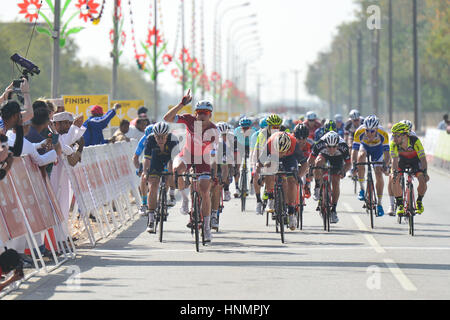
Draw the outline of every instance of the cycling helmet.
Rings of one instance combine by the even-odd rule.
[[[227,134],[227,133],[229,129],[229,125],[227,123],[223,122],[220,122],[216,124],[217,128],[218,129],[220,134],[223,135]]]
[[[327,120],[324,125],[324,132],[327,133],[332,131],[337,132],[337,128],[336,123],[334,120]]]
[[[330,147],[334,147],[338,145],[340,140],[340,136],[335,132],[329,132],[324,136],[326,145]]]
[[[259,125],[261,129],[263,129],[267,127],[268,126],[267,123],[267,118],[264,118],[260,120]]]
[[[195,111],[200,110],[207,110],[212,112],[213,111],[213,107],[212,103],[206,100],[201,100],[203,101],[200,101],[196,104]]]
[[[408,134],[410,131],[409,126],[406,124],[402,122],[399,122],[394,125],[391,130],[393,134]]]
[[[148,135],[152,134],[154,125],[148,125],[145,130],[145,136],[150,136]]]
[[[268,126],[280,126],[282,124],[282,120],[278,115],[274,114],[272,114],[267,118],[267,122]]]
[[[311,111],[307,112],[306,116],[307,120],[308,120],[312,121],[317,119],[317,114],[315,112]]]
[[[307,125],[302,124],[298,124],[295,128],[294,130],[294,134],[297,139],[306,139],[309,135],[309,129],[305,126]]]
[[[285,133],[287,132],[283,132],[277,136],[275,140],[275,146],[276,150],[281,153],[285,152],[289,150],[291,146],[291,140],[289,134]]]
[[[242,127],[250,127],[252,125],[252,121],[248,118],[246,117],[242,117],[244,118],[240,119],[239,124]]]
[[[367,129],[377,129],[379,126],[379,119],[374,115],[369,115],[364,121],[364,127]]]
[[[359,111],[355,109],[354,109],[350,111],[349,116],[352,120],[356,120],[360,118],[360,116],[361,116]]]
[[[337,122],[341,122],[343,121],[343,117],[342,114],[336,114],[335,117],[335,121]]]
[[[406,124],[409,128],[410,132],[411,131],[413,127],[413,123],[409,120],[403,120],[399,122],[402,123]]]
[[[159,135],[164,135],[169,133],[169,127],[167,123],[165,122],[159,122],[155,124],[153,128],[153,133],[156,135],[161,136]]]

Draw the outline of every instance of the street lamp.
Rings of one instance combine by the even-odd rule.
[[[227,14],[233,10],[242,8],[250,5],[250,2],[241,3],[227,8],[218,16],[219,10],[219,5],[224,0],[220,0],[217,4],[215,10],[216,10],[215,15],[215,20],[216,22],[214,28],[214,62],[215,72],[218,72],[221,76],[219,83],[221,87],[221,81],[222,77],[221,72],[221,50],[222,52],[221,43],[221,32],[216,32],[220,29],[221,30],[222,24],[222,20]],[[216,94],[216,83],[214,86],[214,97]],[[222,94],[220,91],[220,97],[219,101],[221,102]]]

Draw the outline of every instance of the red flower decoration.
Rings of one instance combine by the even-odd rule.
[[[173,59],[171,55],[166,53],[167,54],[164,54],[162,58],[163,60],[163,64],[166,65],[170,64],[170,63]]]
[[[221,77],[217,72],[213,72],[211,75],[211,80],[214,82],[218,81],[222,78]]]
[[[80,9],[80,14],[79,18],[87,22],[88,19],[92,18],[92,14],[98,14],[97,8],[101,5],[96,3],[95,4],[94,0],[78,0],[78,4],[76,4],[76,7]]]
[[[171,72],[172,76],[175,78],[180,78],[179,70],[177,69],[173,69]]]
[[[39,5],[39,0],[24,0],[24,2],[18,4],[21,10],[20,10],[19,14],[25,14],[25,19],[28,19],[30,23],[38,18],[38,11],[41,7],[40,3]]]
[[[154,26],[153,29],[149,29],[148,31],[149,31],[148,35],[147,42],[146,42],[149,47],[154,45],[154,43],[153,41],[156,34],[156,46],[159,47],[159,45],[163,42],[160,35],[159,34],[159,30],[157,30]]]
[[[181,62],[185,62],[190,63],[192,62],[192,60],[190,56],[189,51],[188,49],[184,48],[183,50],[182,48],[182,53],[180,54],[179,59]]]
[[[199,71],[200,65],[196,57],[194,60],[191,60],[188,70],[194,75],[194,77],[198,75]]]
[[[126,42],[126,34],[123,30],[122,32],[121,35],[121,42],[122,46],[124,46]]]

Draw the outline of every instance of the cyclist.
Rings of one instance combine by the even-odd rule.
[[[308,161],[312,160],[314,163],[313,165],[317,167],[322,167],[329,160],[331,168],[329,174],[331,182],[332,196],[331,223],[337,223],[339,220],[337,215],[336,208],[340,194],[340,180],[344,178],[346,172],[351,168],[350,154],[348,146],[342,138],[336,133],[336,132],[332,131],[322,137],[314,146]],[[323,172],[317,169],[313,171],[316,184],[315,195],[315,200],[319,200],[320,189],[322,182]]]
[[[246,117],[242,117],[239,122],[239,126],[234,130],[235,142],[235,161],[236,161],[234,173],[235,185],[236,191],[234,195],[235,199],[236,198],[240,197],[241,190],[239,189],[240,167],[241,163],[243,163],[243,155],[247,159],[249,158],[250,150],[250,139],[253,134],[257,131],[252,125],[252,120]]]
[[[294,135],[284,132],[276,132],[270,136],[266,147],[263,151],[263,155],[268,155],[267,161],[263,164],[266,167],[272,166],[272,162],[277,168],[281,162],[284,171],[289,171],[293,172],[297,170],[299,164],[303,166],[298,174],[299,178],[303,176],[306,172],[307,167],[306,162],[306,158]],[[295,207],[297,196],[297,182],[293,174],[287,176],[287,181],[283,179],[283,189],[286,196],[286,201],[288,209],[289,221],[289,227],[291,230],[295,230],[297,224],[297,220],[295,214]],[[274,190],[275,180],[275,176],[268,176],[266,179],[266,187],[270,190]],[[258,165],[259,170],[263,165],[260,161]]]
[[[267,140],[272,134],[279,131],[282,123],[282,119],[276,114],[272,114],[266,118],[267,128],[261,130],[257,138],[255,145],[255,149],[253,153],[253,159],[250,161],[253,163],[258,163],[259,159],[262,154],[262,152],[266,146]],[[260,193],[261,191],[261,186],[259,183],[260,169],[255,170],[254,179],[253,178],[254,183],[255,193],[257,201],[256,212],[258,214],[263,214],[262,209],[263,205]],[[274,208],[274,202],[273,187],[270,191],[266,185],[266,189],[268,197],[268,205],[267,207],[269,212],[273,212]]]
[[[429,177],[427,173],[427,162],[425,152],[421,142],[417,136],[410,135],[410,129],[408,125],[400,122],[394,125],[391,130],[393,135],[393,141],[391,142],[390,151],[392,159],[392,168],[391,179],[393,179],[393,188],[396,199],[397,207],[396,215],[400,215],[405,213],[403,203],[403,193],[399,178],[395,176],[396,172],[404,170],[406,168],[411,168],[416,171],[420,170],[424,171],[416,173],[416,176],[419,182],[418,189],[417,187],[418,197],[416,203],[416,213],[421,214],[424,212],[423,199],[427,189],[427,182],[429,181]]]
[[[186,105],[192,101],[192,97],[189,90],[178,105],[167,112],[163,119],[169,123],[181,123],[186,125],[187,132],[186,137],[186,143],[182,151],[177,155],[173,161],[173,171],[182,174],[195,165],[195,173],[200,175],[198,184],[199,188],[198,192],[201,198],[201,214],[203,218],[205,237],[205,242],[211,242],[210,218],[211,208],[211,200],[210,196],[211,182],[211,159],[215,154],[219,135],[216,126],[211,121],[213,106],[211,102],[204,100],[197,103],[195,107],[195,115],[189,114],[177,115],[178,112]],[[178,183],[179,189],[183,197],[181,212],[185,215],[189,213],[188,203],[189,189],[185,187],[184,179],[180,177]]]
[[[388,214],[391,216],[395,216],[394,208],[395,204],[395,197],[393,187],[393,183],[392,179],[389,179],[388,187],[388,191],[390,203],[390,208],[389,206]],[[407,125],[409,129],[409,135],[412,136],[417,136],[417,135],[413,130],[412,132],[413,125],[411,121],[409,120],[403,120],[399,122]],[[391,143],[392,141],[392,136],[391,138]]]
[[[307,159],[311,153],[312,146],[314,145],[314,141],[308,138],[309,134],[309,129],[303,124],[298,124],[294,129],[294,134],[300,147],[304,154]],[[305,177],[305,181],[304,188],[305,198],[309,199],[311,195],[310,188],[311,177],[310,177],[309,173],[306,173]]]
[[[324,124],[324,126],[319,128],[315,131],[314,137],[314,141],[316,142],[320,140],[325,134],[331,131],[337,132],[337,126],[335,121],[333,120],[327,120]]]
[[[353,145],[352,148],[352,159],[353,163],[367,161],[367,155],[369,155],[372,162],[384,162],[384,165],[374,165],[374,169],[376,178],[376,186],[375,186],[378,198],[377,211],[378,216],[384,216],[384,211],[382,205],[382,201],[384,185],[383,172],[387,173],[387,167],[390,160],[389,149],[389,138],[388,134],[380,125],[379,119],[374,115],[369,115],[364,121],[363,125],[355,132]],[[353,170],[357,170],[360,189],[358,199],[364,202],[365,198],[364,178],[365,172],[365,166],[359,166]]]
[[[229,151],[229,146],[227,146],[227,134],[229,130],[229,126],[224,122],[220,122],[216,124],[216,125],[220,135],[219,140],[217,163],[217,178],[213,180],[211,191],[211,228],[218,229],[219,225],[219,215],[220,197],[223,190],[224,185],[229,184],[229,169],[228,158],[231,154]]]
[[[336,132],[344,139],[345,131],[343,120],[343,116],[340,114],[336,114],[335,117],[336,125],[337,129]]]
[[[315,112],[311,111],[308,111],[306,115],[306,121],[303,122],[307,127],[309,130],[309,137],[310,139],[314,139],[314,135],[315,131],[321,127],[322,127],[322,125],[321,121],[317,118],[317,114]]]
[[[140,139],[137,147],[136,148],[135,153],[133,157],[133,162],[136,168],[136,173],[140,178],[141,205],[138,213],[142,216],[148,216],[148,206],[147,202],[148,202],[147,196],[148,192],[147,182],[142,174],[143,170],[143,163],[141,163],[139,159],[141,155],[142,155],[144,151],[147,138],[152,132],[153,128],[153,124],[146,127],[144,136]]]
[[[154,125],[152,134],[148,135],[145,151],[143,171],[143,179],[149,182],[149,189],[148,198],[149,202],[148,207],[149,208],[147,232],[153,232],[154,222],[154,215],[157,203],[157,197],[161,174],[172,158],[171,156],[178,153],[178,146],[179,142],[177,137],[169,132],[169,127],[167,123],[163,122],[160,122]]]
[[[363,124],[365,118],[361,117],[361,116],[359,111],[355,109],[354,109],[350,111],[349,116],[350,119],[345,123],[344,130],[344,138],[350,149],[352,147],[354,135],[357,129]]]

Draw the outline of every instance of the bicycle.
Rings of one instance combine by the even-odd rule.
[[[304,194],[303,181],[300,177],[298,180],[297,178],[298,184],[298,192],[296,209],[297,219],[297,228],[301,230],[303,230],[303,215],[305,203],[304,201],[305,197]]]
[[[414,170],[411,168],[406,168],[401,171],[394,171],[394,179],[396,179],[397,175],[401,174],[400,178],[400,182],[402,186],[403,199],[404,203],[405,215],[398,215],[398,223],[401,224],[402,218],[407,219],[409,224],[409,234],[414,237],[414,217],[416,213],[416,206],[414,194],[413,182],[413,178],[415,174],[419,172],[423,172],[423,170]],[[405,184],[405,182],[404,174],[407,174],[407,179]]]
[[[201,206],[201,198],[197,190],[198,178],[207,174],[201,174],[191,173],[179,174],[175,171],[175,182],[177,190],[178,188],[178,177],[192,178],[191,194],[192,204],[192,209],[190,213],[190,220],[191,235],[195,235],[195,247],[197,252],[199,252],[200,234],[199,230],[201,230],[202,244],[205,247],[205,237],[204,230],[203,217],[200,210]]]
[[[363,207],[370,216],[371,228],[374,229],[374,215],[378,216],[377,207],[377,200],[372,173],[372,166],[377,165],[384,164],[384,162],[372,162],[368,161],[366,162],[356,163],[355,166],[363,166],[368,165],[366,191],[364,203]]]
[[[331,200],[331,184],[329,180],[329,173],[331,168],[328,160],[326,162],[324,167],[314,167],[309,168],[314,171],[315,169],[320,170],[323,172],[322,180],[322,184],[320,190],[320,195],[317,209],[315,210],[320,212],[323,222],[324,227],[324,231],[330,232],[331,210],[332,205]]]
[[[247,168],[247,155],[245,155],[244,160],[241,171],[240,180],[239,186],[241,191],[240,195],[241,203],[241,212],[245,212],[246,199],[248,190],[247,187],[248,187],[247,178],[248,169]]]
[[[164,224],[167,220],[168,213],[167,196],[167,192],[166,177],[172,175],[172,173],[163,173],[158,174],[161,178],[159,189],[157,206],[155,211],[154,222],[154,226],[153,233],[156,233],[158,228],[158,224],[160,225],[159,230],[159,241],[162,242],[163,236],[163,228]]]
[[[283,182],[282,180],[284,175],[292,174],[292,172],[282,171],[278,171],[277,173],[271,174],[261,174],[262,177],[267,176],[276,176],[274,192],[275,211],[276,233],[280,233],[282,243],[285,243],[284,224],[288,225],[289,221],[284,193],[283,188]]]

